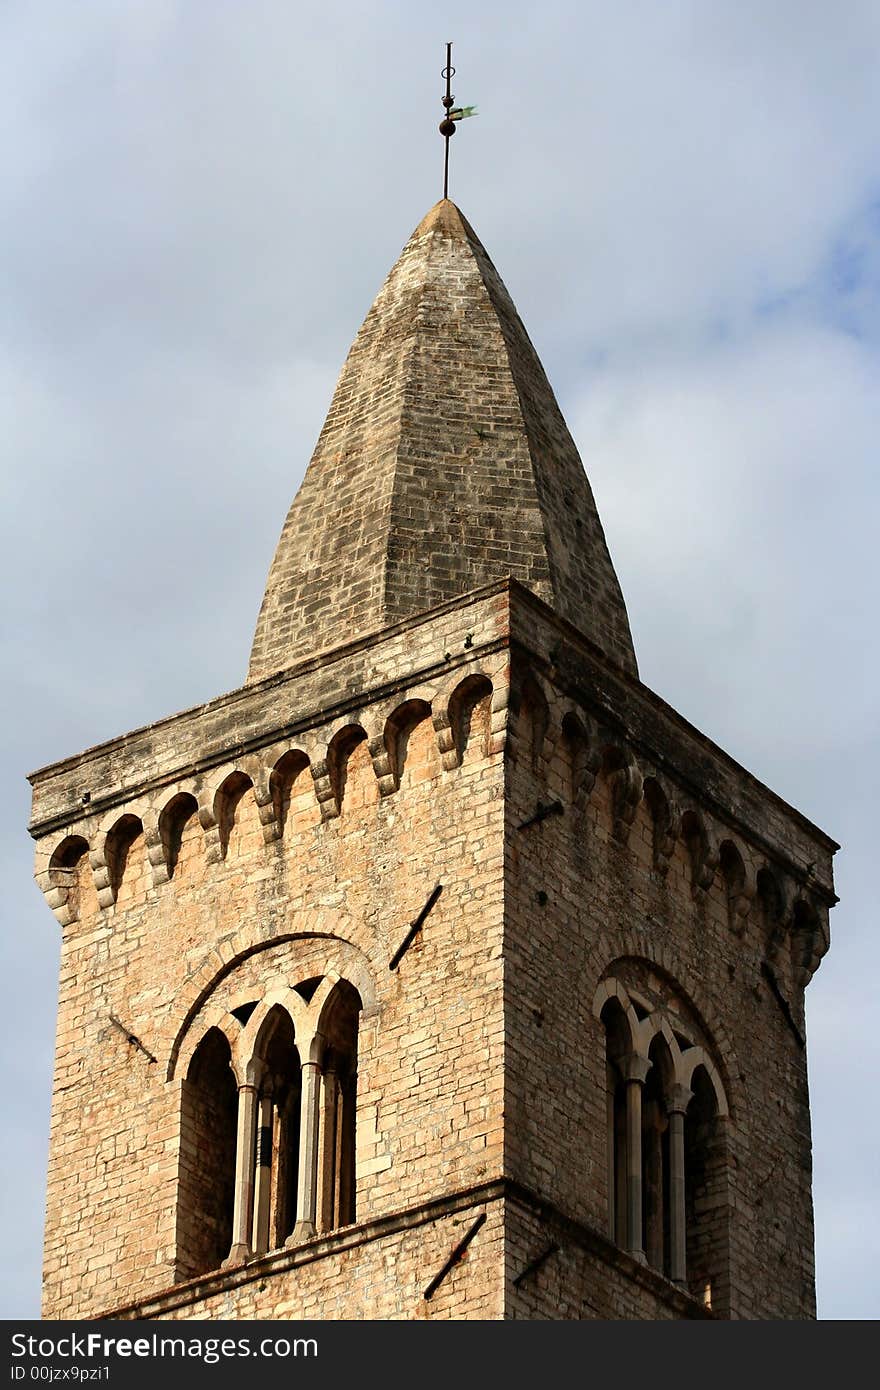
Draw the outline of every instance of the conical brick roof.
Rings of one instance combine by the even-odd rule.
[[[524,583],[592,640],[619,666],[636,675],[636,664],[626,611],[587,477],[542,367],[504,285],[474,231],[453,203],[443,199],[419,224],[387,278],[350,349],[308,470],[287,516],[271,568],[253,644],[248,680],[258,680],[296,662],[509,575]]]

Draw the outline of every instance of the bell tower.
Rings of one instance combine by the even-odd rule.
[[[63,935],[45,1242],[44,1315],[55,1318],[809,1318],[815,1315],[804,989],[827,947],[834,843],[640,683],[625,607],[588,480],[534,348],[486,251],[457,206],[444,198],[415,229],[358,332],[272,562],[244,685],[230,693],[32,774],[36,875]]]

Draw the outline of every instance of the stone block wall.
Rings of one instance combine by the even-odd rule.
[[[240,719],[207,767],[186,756],[198,746],[198,724],[223,726],[223,711],[197,712],[131,738],[152,744],[143,762],[121,742],[35,780],[35,821],[48,811],[51,826],[38,840],[38,874],[64,927],[46,1228],[44,1313],[48,1316],[88,1316],[168,1287],[199,1265],[199,1235],[186,1220],[194,1150],[207,1141],[211,1118],[202,1106],[181,1133],[182,1092],[192,1057],[206,1031],[275,991],[330,977],[349,981],[360,995],[356,1141],[356,1215],[358,1224],[500,1175],[502,1167],[503,714],[507,656],[498,638],[506,623],[506,595],[407,632],[414,677],[398,679],[315,711],[307,679],[271,684],[248,702],[259,737]],[[395,970],[389,964],[437,884],[443,889]],[[301,718],[281,737],[276,723],[286,702]],[[98,790],[96,773],[103,768],[132,770]],[[277,720],[268,741],[260,696]],[[84,783],[94,791],[85,807],[76,792]],[[65,796],[72,814],[51,816]],[[344,671],[335,689],[349,690]]]
[[[390,1218],[370,1220],[291,1250],[270,1255],[245,1267],[171,1289],[132,1305],[112,1310],[115,1318],[183,1319],[403,1320],[498,1319],[504,1316],[504,1204],[495,1183],[485,1191],[433,1202]],[[446,1265],[476,1225],[476,1233],[444,1275]]]
[[[340,1317],[666,1317],[719,1316],[806,1317],[814,1315],[809,1124],[802,993],[826,946],[833,843],[517,584],[504,582],[33,775],[37,876],[64,931],[45,1249],[45,1315]],[[288,997],[296,1021],[334,980],[348,981],[359,997],[354,1224],[214,1274],[196,1212],[204,1148],[227,1114],[182,1102],[200,1042],[213,1027],[235,1045],[252,1012]],[[690,1185],[691,1216],[701,1211],[685,1289],[620,1250],[609,1219],[608,1104],[604,1003],[623,998],[639,1031],[662,1018],[673,1053],[697,1057],[722,1103],[720,1155]],[[468,1220],[487,1215],[458,1271],[427,1301],[423,1289]],[[438,883],[443,887],[402,956],[395,958]],[[559,1249],[518,1285],[514,1279],[551,1243]]]
[[[605,1029],[600,1017],[604,983],[617,979],[640,1000],[640,1012],[668,1016],[682,1050],[689,1043],[710,1057],[729,1112],[720,1118],[719,1150],[691,1183],[689,1228],[696,1232],[689,1257],[691,1293],[724,1316],[785,1318],[815,1316],[809,1111],[803,1026],[804,988],[826,947],[834,844],[643,688],[624,684],[536,602],[517,594],[508,737],[505,895],[506,1097],[507,1173],[595,1231],[610,1230]]]

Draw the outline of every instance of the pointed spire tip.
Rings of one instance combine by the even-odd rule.
[[[448,198],[443,198],[432,207],[415,229],[414,236],[419,236],[438,230],[454,236],[467,237],[469,229],[466,220],[457,205]]]

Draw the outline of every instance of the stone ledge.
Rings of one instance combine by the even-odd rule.
[[[294,1248],[271,1253],[231,1269],[219,1271],[177,1284],[131,1304],[114,1307],[96,1315],[96,1319],[149,1319],[198,1302],[207,1297],[323,1259],[334,1256],[477,1206],[501,1201],[505,1194],[505,1181],[496,1180],[428,1201],[411,1208],[311,1239]]]
[[[628,1280],[647,1290],[659,1300],[673,1307],[682,1319],[719,1320],[717,1315],[650,1266],[642,1263],[612,1242],[603,1234],[586,1224],[568,1216],[552,1203],[530,1189],[511,1180],[504,1182],[506,1200],[513,1205],[517,1205],[534,1215],[563,1242],[567,1239],[615,1268]]]
[[[308,1241],[292,1249],[275,1252],[230,1269],[218,1271],[167,1288],[141,1300],[102,1311],[91,1320],[146,1320],[159,1318],[215,1295],[310,1264],[480,1206],[505,1202],[527,1209],[563,1241],[573,1242],[618,1270],[621,1274],[674,1309],[680,1318],[718,1320],[716,1315],[649,1266],[640,1263],[594,1228],[569,1216],[529,1188],[511,1179],[502,1178],[472,1187]]]

